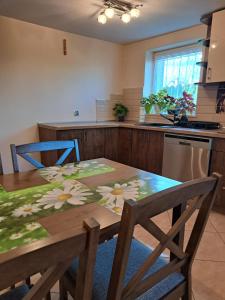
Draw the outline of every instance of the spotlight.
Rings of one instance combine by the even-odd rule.
[[[131,19],[131,15],[128,13],[124,13],[121,18],[123,22],[127,24],[128,23],[129,23]]]

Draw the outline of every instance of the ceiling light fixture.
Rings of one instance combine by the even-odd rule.
[[[138,18],[140,15],[140,10],[137,8],[132,8],[130,12],[131,17]]]
[[[128,13],[124,13],[121,17],[122,21],[127,24],[128,23],[131,21],[131,15]]]
[[[101,24],[106,24],[107,22],[107,18],[105,14],[103,13],[101,13],[98,17],[98,22]]]
[[[110,19],[114,17],[115,13],[114,8],[110,7],[108,8],[106,8],[105,12],[104,12],[106,16],[106,17],[110,18]]]
[[[122,21],[122,22],[126,24],[130,22],[132,18],[138,18],[140,15],[140,7],[143,7],[143,4],[138,4],[136,5],[127,1],[123,0],[103,0],[103,8],[100,12],[98,18],[98,22],[102,24],[106,24],[108,18],[109,19],[113,19],[115,15],[119,17]]]

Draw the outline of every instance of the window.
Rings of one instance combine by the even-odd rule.
[[[154,67],[153,80],[152,87],[153,93],[157,93],[160,89],[166,89],[168,92],[168,94],[174,97],[181,97],[184,90],[185,91],[193,95],[193,97],[196,104],[197,98],[198,87],[194,83],[199,81],[200,77],[200,67],[195,63],[201,61],[202,55],[202,49],[198,47],[194,46],[189,46],[187,47],[178,48],[166,51],[159,52],[155,52],[153,56],[154,62]]]

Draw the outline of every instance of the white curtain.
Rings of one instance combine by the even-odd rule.
[[[197,101],[197,87],[194,83],[199,81],[200,77],[200,67],[195,63],[201,61],[202,55],[202,49],[198,47],[194,46],[184,47],[166,51],[158,52],[154,53],[154,63],[153,88],[153,92],[156,93],[163,88],[167,89],[169,95],[176,97],[181,97],[184,90],[185,91],[193,95],[194,100]]]

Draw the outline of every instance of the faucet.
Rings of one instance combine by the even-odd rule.
[[[161,113],[160,112],[160,116],[173,123],[174,126],[181,126],[185,124],[187,124],[188,120],[187,116],[180,113],[180,109],[178,108],[179,109],[174,109],[168,110],[168,114],[169,114],[173,115],[173,119],[172,119]]]

